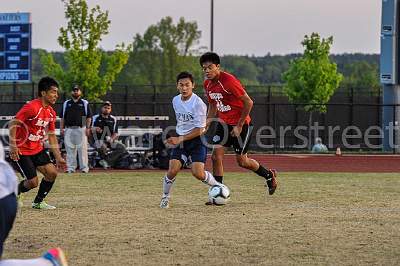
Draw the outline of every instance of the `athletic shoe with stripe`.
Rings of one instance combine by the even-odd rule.
[[[34,203],[33,201],[32,206],[33,209],[38,209],[49,210],[56,209],[56,207],[48,204],[44,201],[43,201],[39,203]]]
[[[64,253],[61,248],[55,248],[48,250],[43,256],[43,258],[50,261],[53,265],[54,266],[68,266],[68,264]]]

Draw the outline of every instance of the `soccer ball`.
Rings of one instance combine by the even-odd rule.
[[[216,205],[224,205],[229,201],[230,197],[230,191],[228,187],[224,185],[214,185],[209,188],[208,195],[208,201]]]

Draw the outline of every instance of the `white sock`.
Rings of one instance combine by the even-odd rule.
[[[169,197],[170,192],[173,184],[175,180],[175,179],[174,177],[171,181],[167,176],[164,176],[163,181],[163,197]]]
[[[214,177],[210,172],[206,171],[205,172],[205,178],[202,182],[209,185],[209,186],[220,185],[221,185],[220,183],[216,181]]]
[[[9,260],[1,260],[0,262],[0,266],[53,266],[53,265],[49,260],[42,258],[37,258],[35,259],[19,260],[15,259]]]

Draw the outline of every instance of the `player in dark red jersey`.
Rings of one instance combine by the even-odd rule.
[[[265,178],[271,196],[277,188],[276,171],[271,169],[266,169],[255,160],[248,157],[247,152],[252,128],[250,123],[251,119],[249,115],[253,105],[253,102],[237,78],[231,74],[220,70],[220,58],[216,53],[208,52],[200,56],[200,64],[205,74],[204,88],[208,99],[209,105],[206,128],[208,128],[213,119],[217,117],[219,121],[217,127],[216,132],[212,139],[212,143],[214,146],[212,157],[213,165],[213,174],[216,180],[222,183],[223,179],[223,159],[225,148],[233,146],[236,155],[236,159],[239,166],[248,169]]]
[[[38,186],[39,181],[36,169],[45,176],[41,181],[37,195],[32,204],[32,208],[39,209],[54,209],[55,207],[44,202],[44,199],[52,188],[58,173],[57,169],[52,162],[47,149],[44,149],[43,142],[46,135],[52,152],[56,160],[58,166],[65,169],[66,163],[61,155],[55,133],[55,128],[56,114],[52,107],[58,98],[58,83],[53,79],[49,77],[43,77],[38,84],[38,97],[24,105],[17,113],[14,120],[12,120],[9,126],[10,146],[10,158],[14,160],[24,178],[19,184],[18,189],[18,195],[26,192]]]

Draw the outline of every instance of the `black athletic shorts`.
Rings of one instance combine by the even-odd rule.
[[[0,261],[2,255],[3,249],[3,245],[8,235],[11,230],[16,216],[17,208],[17,203],[16,196],[13,192],[12,194],[0,199]]]
[[[234,126],[222,123],[218,123],[217,125],[215,134],[211,137],[211,145],[221,145],[225,147],[233,147],[235,154],[246,154],[248,150],[251,137],[251,133],[253,128],[251,124],[247,126],[247,124],[243,125],[242,130],[240,137],[235,137],[231,136],[230,132],[232,131]]]
[[[23,177],[27,179],[31,179],[37,176],[37,173],[36,168],[39,166],[43,166],[47,164],[52,163],[49,153],[47,149],[43,149],[42,151],[36,154],[32,155],[19,155],[20,159],[19,160],[15,162],[16,166],[16,169],[20,172]]]

